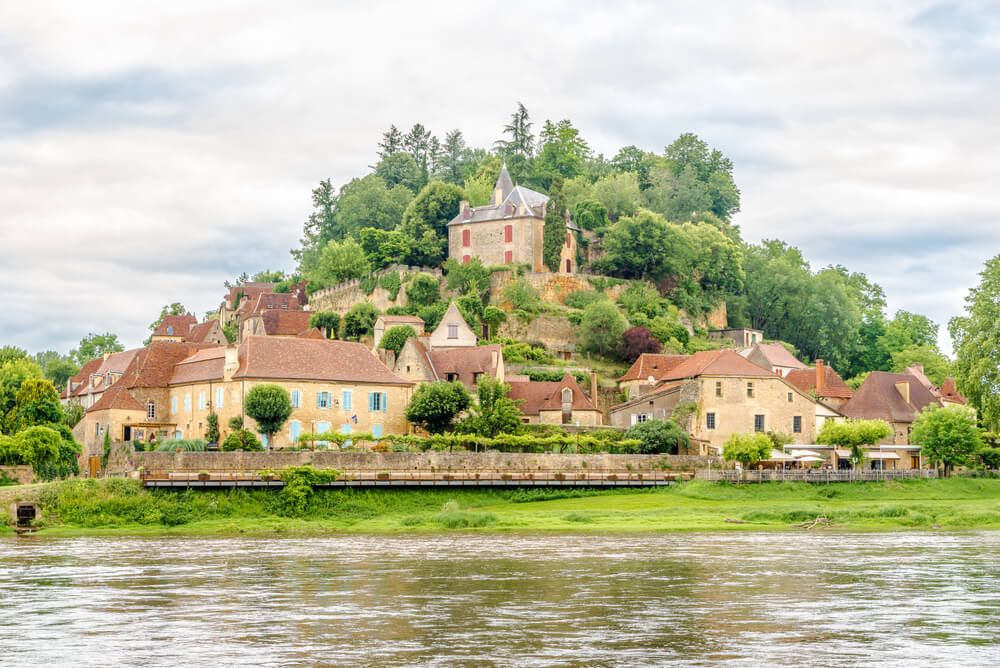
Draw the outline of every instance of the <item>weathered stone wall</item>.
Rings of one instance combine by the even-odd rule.
[[[374,291],[370,296],[361,290],[361,279],[352,279],[341,284],[320,290],[312,294],[309,299],[308,311],[332,311],[343,315],[354,305],[368,300],[382,312],[392,306],[406,306],[405,284],[400,290],[395,300],[390,299],[390,292],[377,284]],[[413,275],[420,272],[427,273],[439,279],[444,275],[440,268],[410,267],[403,265],[394,265],[373,274],[377,278],[396,271],[404,280],[407,274]]]
[[[522,341],[540,342],[548,348],[559,350],[575,350],[576,338],[575,329],[567,319],[561,316],[549,315],[541,315],[533,318],[528,322],[524,322],[512,314],[497,329],[497,336]]]
[[[0,466],[0,477],[6,476],[8,478],[17,480],[19,484],[31,484],[34,480],[34,472],[32,466],[28,465],[20,465],[16,466]]]
[[[590,282],[585,275],[577,274],[538,272],[527,272],[519,276],[516,271],[500,271],[491,273],[491,294],[499,296],[503,287],[519,278],[526,280],[534,289],[538,291],[543,301],[555,303],[564,303],[566,296],[575,291],[596,292],[596,288]],[[622,284],[609,287],[603,292],[614,300],[629,286]]]
[[[516,453],[452,453],[432,452],[422,453],[301,451],[297,452],[230,452],[134,453],[135,467],[142,466],[151,471],[198,472],[202,470],[249,472],[309,464],[317,468],[333,468],[347,472],[410,471],[468,471],[472,472],[533,471],[640,471],[663,467],[676,470],[690,470],[707,467],[710,461],[714,467],[723,465],[717,458],[680,455],[538,454]]]

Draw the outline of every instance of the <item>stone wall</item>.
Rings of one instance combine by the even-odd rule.
[[[16,466],[0,466],[0,477],[5,477],[12,479],[17,480],[19,484],[31,484],[34,480],[34,472],[32,466],[28,465],[20,465]]]
[[[520,341],[540,342],[548,348],[556,350],[575,350],[576,336],[575,329],[565,317],[553,315],[539,315],[525,323],[512,314],[497,329],[497,337],[510,338]]]
[[[365,294],[361,287],[361,279],[354,279],[320,290],[312,294],[309,299],[308,311],[332,311],[344,315],[353,305],[369,300],[378,310],[383,311],[392,306],[405,306],[407,302],[405,292],[405,283],[401,288],[395,300],[390,299],[390,292],[377,284],[372,294]],[[393,272],[399,273],[401,278],[421,272],[440,278],[444,275],[441,269],[401,265],[393,265],[373,274],[377,278]]]
[[[526,280],[539,294],[543,301],[554,303],[564,303],[566,296],[575,291],[593,292],[597,291],[585,275],[579,274],[552,273],[546,272],[526,272],[520,276],[516,271],[498,271],[491,274],[490,290],[493,295],[499,295],[504,286],[520,278]],[[610,287],[603,292],[615,301],[628,284],[621,284]]]
[[[185,452],[179,453],[143,452],[134,454],[135,467],[142,466],[151,471],[198,472],[202,470],[213,472],[229,471],[248,472],[309,464],[317,468],[332,468],[347,472],[410,471],[459,471],[482,472],[527,471],[598,471],[621,472],[658,469],[663,466],[675,470],[690,470],[707,467],[710,461],[713,467],[721,466],[723,462],[717,458],[680,455],[538,454],[493,452],[487,453],[455,452],[399,453],[308,451],[293,452]]]

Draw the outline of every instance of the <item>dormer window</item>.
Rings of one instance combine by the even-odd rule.
[[[564,388],[562,391],[562,404],[572,404],[572,400],[573,394],[571,388]]]
[[[169,335],[173,335],[173,328],[172,326],[168,326],[167,329],[167,334]]]

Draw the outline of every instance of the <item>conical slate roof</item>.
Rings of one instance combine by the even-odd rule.
[[[507,169],[506,164],[504,164],[498,178],[495,189],[502,189],[502,200],[506,199],[510,192],[514,189],[514,185]]]

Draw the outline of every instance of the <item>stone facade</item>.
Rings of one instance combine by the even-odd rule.
[[[544,231],[544,218],[521,216],[482,222],[459,223],[448,227],[449,257],[463,263],[468,262],[473,257],[478,257],[484,266],[499,266],[511,264],[521,264],[530,266],[533,271],[540,272],[545,271],[542,250]],[[509,237],[511,241],[505,241]]]
[[[451,302],[440,322],[429,338],[429,345],[432,350],[473,347],[477,345],[478,338],[466,322],[455,302]]]
[[[16,466],[0,466],[0,478],[4,477],[15,480],[22,485],[31,484],[34,480],[34,472],[32,466],[28,465],[18,465]]]
[[[393,300],[389,291],[377,284],[372,294],[366,294],[361,287],[361,279],[353,279],[343,283],[320,290],[312,294],[309,299],[308,311],[331,311],[343,315],[354,305],[368,300],[380,311],[384,311],[393,306],[404,306],[408,303],[405,293],[405,283]],[[420,272],[425,273],[440,279],[443,275],[441,268],[411,267],[403,265],[394,265],[371,275],[377,278],[393,272],[400,274],[402,279]]]

